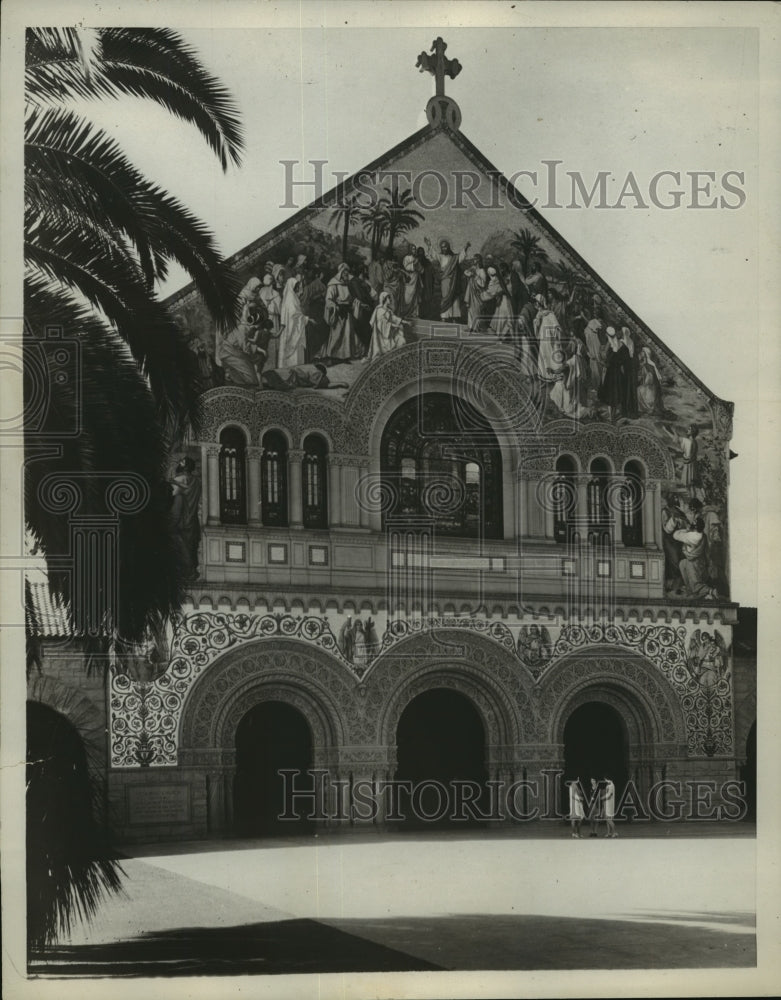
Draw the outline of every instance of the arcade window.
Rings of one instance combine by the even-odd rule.
[[[311,434],[304,440],[304,454],[302,464],[302,504],[304,528],[315,529],[323,529],[328,527],[327,493],[328,451],[327,443],[319,435]]]
[[[383,484],[388,500],[383,521],[423,520],[433,524],[437,534],[449,536],[503,538],[502,511],[502,465],[498,442],[490,424],[472,405],[447,393],[428,393],[410,399],[397,409],[387,423],[382,436],[380,460]]]
[[[562,544],[568,542],[569,532],[569,526],[576,512],[577,504],[577,492],[576,469],[574,459],[567,455],[560,455],[556,462],[556,477],[552,485],[551,496],[551,501],[553,509],[554,531],[554,537],[555,541]]]
[[[636,460],[627,461],[624,467],[624,478],[620,495],[621,536],[623,545],[629,547],[639,547],[643,545],[643,538],[642,511],[645,487],[643,466]]]
[[[220,435],[219,475],[220,493],[220,519],[222,524],[246,524],[247,519],[246,500],[246,447],[244,435],[238,428],[225,428]]]
[[[596,458],[590,464],[590,477],[587,487],[588,538],[592,544],[609,545],[612,540],[613,514],[610,508],[609,497],[609,491],[611,479],[611,469],[606,459]]]
[[[288,453],[287,442],[283,434],[278,431],[269,431],[263,436],[261,464],[261,513],[263,526],[288,527],[287,487]]]

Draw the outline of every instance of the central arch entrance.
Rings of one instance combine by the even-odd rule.
[[[305,771],[313,767],[312,737],[309,725],[303,714],[291,705],[281,701],[265,701],[246,712],[236,729],[236,769],[234,783],[234,827],[237,834],[244,836],[292,835],[310,832],[314,823],[303,816],[297,820],[277,818],[284,812],[284,785],[283,770]]]
[[[616,805],[620,800],[629,777],[629,756],[628,737],[625,722],[617,710],[611,706],[598,701],[589,701],[575,709],[570,715],[564,727],[564,788],[566,797],[566,782],[578,779],[588,795],[591,778],[598,781],[610,776],[616,787]],[[563,804],[564,808],[568,810],[568,802]]]
[[[404,826],[417,829],[446,825],[462,827],[479,823],[479,812],[485,812],[487,773],[485,763],[485,731],[480,715],[470,699],[459,692],[445,688],[436,688],[421,693],[408,704],[400,718],[397,730],[397,779],[411,782],[412,794],[400,794],[400,813],[404,818]],[[465,806],[466,795],[472,798],[472,791],[456,793],[453,782],[472,782],[478,787],[474,795],[475,809]],[[445,791],[437,791],[434,781]]]

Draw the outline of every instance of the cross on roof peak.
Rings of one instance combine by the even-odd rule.
[[[435,76],[436,86],[436,96],[440,97],[445,96],[444,81],[446,75],[453,79],[461,72],[462,67],[457,59],[450,59],[445,56],[447,45],[441,37],[437,37],[432,43],[430,53],[422,52],[418,57],[416,65],[420,72],[428,72]]]
[[[437,37],[432,43],[430,53],[420,52],[416,65],[420,72],[428,72],[436,78],[436,94],[428,102],[426,110],[429,123],[436,128],[444,127],[456,131],[460,128],[461,114],[457,104],[451,97],[445,95],[445,76],[455,79],[463,68],[457,59],[450,59],[445,56],[447,45],[441,37]]]

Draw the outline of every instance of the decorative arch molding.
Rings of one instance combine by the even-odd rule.
[[[428,341],[409,345],[375,360],[353,387],[346,401],[347,418],[361,435],[358,451],[376,458],[379,454],[380,441],[385,424],[399,406],[421,392],[444,391],[456,396],[471,404],[491,423],[503,453],[503,462],[508,462],[513,445],[519,444],[532,423],[536,431],[539,421],[534,402],[521,388],[521,380],[511,378],[514,373],[496,365],[494,356],[491,371],[477,365],[474,372],[475,382],[470,382],[467,370],[458,375],[459,366],[464,367],[467,346],[460,342],[443,340],[432,343]],[[487,352],[470,345],[470,356],[480,361]]]
[[[96,704],[80,691],[48,676],[34,675],[27,680],[27,700],[44,705],[65,717],[77,731],[85,747],[89,767],[102,773],[106,754],[105,743],[106,736],[104,720],[100,716]]]
[[[485,727],[487,745],[498,745],[533,742],[537,727],[531,681],[513,655],[485,637],[456,629],[445,629],[412,638],[399,643],[375,661],[365,679],[361,690],[368,725],[364,741],[376,740],[382,745],[395,745],[398,721],[404,708],[418,694],[436,687],[450,687],[466,695],[477,706]]]
[[[234,748],[236,727],[243,715],[257,704],[270,700],[282,700],[301,711],[310,726],[314,745],[319,748],[334,748],[345,743],[345,710],[355,698],[353,687],[343,675],[343,668],[327,654],[292,640],[268,639],[257,641],[226,653],[212,664],[196,681],[185,704],[179,728],[179,748],[184,751]]]
[[[240,430],[244,436],[245,440],[245,446],[248,448],[252,446],[253,440],[253,434],[249,425],[242,420],[236,419],[228,419],[221,422],[216,429],[215,436],[215,441],[219,444],[221,435],[224,430],[234,428]]]
[[[626,461],[638,460],[643,463],[649,478],[664,481],[675,480],[675,469],[671,453],[652,432],[641,426],[624,424],[620,426],[604,423],[588,423],[573,434],[571,422],[557,420],[545,426],[542,441],[551,445],[551,454],[541,456],[532,456],[523,462],[524,470],[550,472],[555,471],[555,462],[560,450],[578,458],[582,471],[587,472],[593,457],[607,457],[617,472],[622,470]]]
[[[217,442],[221,427],[232,424],[240,424],[249,430],[252,445],[259,444],[266,429],[279,429],[285,433],[292,449],[300,447],[306,433],[321,433],[329,442],[329,450],[339,453],[356,454],[359,450],[354,430],[347,421],[343,404],[336,400],[313,397],[304,393],[296,393],[295,400],[287,393],[226,386],[209,390],[201,397],[203,409],[202,442]]]
[[[627,691],[604,682],[596,682],[584,686],[575,693],[564,707],[559,721],[560,735],[559,743],[564,744],[564,730],[569,719],[575,711],[584,705],[595,702],[607,705],[616,711],[622,722],[630,746],[648,745],[653,742],[653,725],[644,710],[644,706],[631,694]]]
[[[574,653],[564,657],[548,670],[541,683],[539,694],[540,718],[547,720],[543,740],[563,745],[564,726],[573,709],[590,700],[601,700],[596,696],[599,691],[607,692],[615,704],[621,703],[629,714],[622,716],[639,743],[674,744],[685,753],[690,736],[682,707],[675,690],[654,665],[638,654],[627,650],[616,656],[616,648],[596,647],[585,653]]]
[[[215,443],[219,441],[220,430],[226,426],[235,425],[243,427],[248,434],[247,446],[257,444],[256,423],[254,412],[255,408],[255,392],[247,388],[223,386],[209,390],[201,396],[201,402],[203,415],[200,439],[205,443]]]

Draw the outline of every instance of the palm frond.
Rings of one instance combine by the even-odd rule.
[[[190,274],[214,320],[224,330],[236,323],[237,281],[225,265],[208,228],[174,198],[146,180],[127,159],[115,141],[71,111],[50,109],[31,113],[26,124],[25,157],[28,181],[25,198],[33,204],[38,195],[51,204],[61,187],[69,189],[65,197],[73,209],[88,213],[101,223],[122,230],[135,245],[147,278],[163,278],[167,260],[175,260]]]
[[[101,57],[95,71],[88,77],[81,62],[69,53],[53,54],[50,60],[28,60],[25,79],[27,100],[40,105],[60,102],[66,98],[96,99],[106,97],[132,96],[153,100],[175,116],[195,126],[215,153],[224,169],[231,163],[240,164],[244,141],[240,117],[228,90],[207,72],[194,52],[177,33],[165,28],[103,28],[99,30]]]
[[[77,483],[82,497],[80,510],[87,514],[105,511],[104,492],[107,478],[132,472],[147,482],[149,498],[144,509],[119,518],[118,604],[109,627],[130,641],[142,638],[150,616],[172,614],[181,599],[180,571],[168,528],[169,495],[166,480],[167,438],[147,384],[132,358],[108,326],[62,290],[55,290],[38,277],[25,281],[25,313],[30,333],[25,339],[25,352],[39,352],[44,329],[55,319],[66,339],[78,347],[80,377],[74,380],[52,381],[45,413],[35,427],[26,428],[25,513],[48,564],[50,588],[69,602],[76,621],[81,620],[78,587],[74,591],[72,574],[59,573],[57,558],[71,549],[69,516],[51,511],[40,492],[43,479],[55,473]],[[70,438],[60,437],[62,427],[76,427],[79,433]]]

